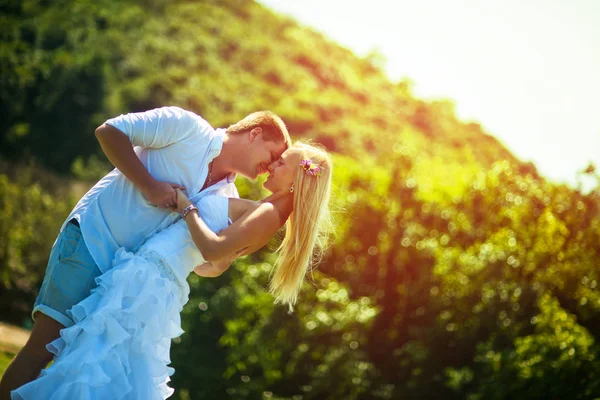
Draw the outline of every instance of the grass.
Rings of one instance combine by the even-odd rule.
[[[0,351],[0,378],[4,373],[13,357],[14,357],[15,353],[3,351]]]
[[[29,336],[29,331],[13,325],[2,322],[0,322],[0,377],[3,376],[10,362],[27,340]]]

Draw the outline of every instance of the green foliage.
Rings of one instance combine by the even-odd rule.
[[[0,88],[2,120],[0,124],[0,154],[14,160],[33,156],[46,166],[64,173],[69,171],[74,161],[100,153],[92,131],[107,118],[122,113],[172,104],[196,111],[216,126],[225,126],[258,109],[270,108],[282,116],[295,136],[309,136],[325,144],[329,149],[358,157],[385,155],[389,144],[404,132],[403,139],[429,155],[462,162],[464,153],[469,153],[475,162],[484,165],[497,158],[514,159],[496,140],[484,134],[478,125],[461,123],[456,117],[449,101],[426,103],[413,97],[406,81],[392,85],[371,58],[358,59],[348,51],[290,20],[273,15],[254,2],[187,2],[83,1],[61,0],[49,5],[33,0],[3,6],[5,12],[0,57]]]
[[[32,167],[14,169],[10,174],[0,174],[0,253],[0,308],[11,311],[3,319],[21,323],[29,313],[43,276],[51,247],[61,225],[74,203],[64,188],[55,187],[53,194],[41,187],[39,182],[44,180],[44,175]],[[51,183],[46,179],[47,186],[61,185],[56,179],[50,179]]]
[[[4,351],[0,351],[0,377],[8,367],[9,364],[14,357],[13,353],[6,352]]]

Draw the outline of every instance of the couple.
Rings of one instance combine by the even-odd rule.
[[[95,131],[102,148],[116,168],[96,184],[78,203],[67,219],[53,247],[45,277],[32,314],[36,320],[28,342],[15,358],[3,377],[1,394],[16,399],[164,399],[174,391],[166,385],[174,370],[168,367],[171,338],[181,335],[180,312],[190,292],[185,278],[193,271],[203,277],[219,276],[236,257],[259,249],[285,224],[287,229],[269,286],[276,301],[293,306],[320,235],[321,222],[327,216],[332,166],[328,154],[321,149],[307,144],[290,145],[289,135],[282,119],[269,112],[254,113],[226,129],[214,129],[198,115],[175,107],[165,107],[145,112],[123,115],[107,121]],[[237,173],[252,179],[265,172],[271,173],[263,186],[273,194],[259,202],[239,199],[233,181]],[[37,376],[54,355],[54,363]]]

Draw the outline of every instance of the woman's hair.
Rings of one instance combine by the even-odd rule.
[[[329,154],[320,146],[305,142],[297,142],[291,147],[300,150],[301,160],[308,159],[313,164],[318,166],[320,173],[316,175],[309,174],[303,166],[298,165],[293,187],[293,210],[286,223],[286,231],[283,241],[277,250],[278,256],[270,283],[270,291],[276,298],[274,302],[288,304],[291,312],[297,300],[298,294],[307,271],[320,261],[322,252],[325,248],[331,225],[329,210],[329,205],[332,175],[332,164]]]

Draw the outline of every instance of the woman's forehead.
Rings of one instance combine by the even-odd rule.
[[[296,148],[291,148],[287,150],[282,154],[282,158],[285,160],[291,160],[295,158],[299,158],[300,156],[300,150]]]

